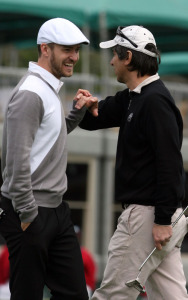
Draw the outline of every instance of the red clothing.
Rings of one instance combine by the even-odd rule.
[[[5,246],[3,249],[3,250],[0,255],[0,284],[4,284],[9,278],[9,255],[8,248]]]
[[[93,290],[95,289],[96,281],[96,266],[94,261],[90,253],[83,247],[81,247],[82,259],[83,259],[84,269],[86,284]]]

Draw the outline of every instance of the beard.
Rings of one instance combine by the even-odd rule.
[[[50,62],[51,68],[51,72],[56,78],[60,79],[62,77],[68,77],[72,76],[72,74],[68,74],[63,72],[63,70],[62,66],[59,61],[57,61],[55,56],[53,51],[51,57]]]

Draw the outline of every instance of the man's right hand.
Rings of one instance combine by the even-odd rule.
[[[28,228],[31,223],[25,223],[21,222],[21,227],[24,232],[27,228]]]
[[[79,89],[74,99],[74,100],[78,101],[77,102],[75,106],[77,109],[81,109],[82,107],[86,106],[93,116],[97,117],[98,115],[98,98],[92,96],[89,91],[85,90],[83,90]]]

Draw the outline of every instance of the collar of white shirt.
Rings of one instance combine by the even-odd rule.
[[[158,80],[160,78],[157,72],[156,74],[149,77],[142,82],[133,90],[132,91],[136,93],[139,93],[140,95],[142,87],[147,85],[154,81]]]
[[[33,62],[29,62],[29,68],[28,70],[34,73],[36,73],[40,75],[51,87],[58,93],[64,83],[60,80],[55,77],[55,76],[45,69],[39,66],[37,63]]]

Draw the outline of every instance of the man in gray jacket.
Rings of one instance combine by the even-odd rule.
[[[49,287],[53,300],[84,300],[88,299],[80,249],[70,217],[68,204],[61,200],[67,188],[66,168],[67,162],[67,134],[75,128],[81,120],[85,112],[85,108],[80,109],[80,105],[75,105],[66,119],[58,93],[63,84],[60,80],[61,77],[70,77],[73,73],[74,66],[78,60],[80,45],[90,43],[83,33],[72,22],[59,18],[55,18],[44,23],[40,28],[37,39],[39,57],[37,63],[30,62],[28,72],[21,80],[14,90],[9,100],[4,125],[2,155],[2,168],[3,184],[1,188],[1,206],[5,213],[0,223],[0,231],[6,240],[10,255],[10,282],[11,300],[41,300],[43,296],[43,289],[45,284]],[[88,104],[91,108],[93,114],[97,116],[97,103],[93,98]],[[89,92],[81,90],[86,96],[90,96]]]

